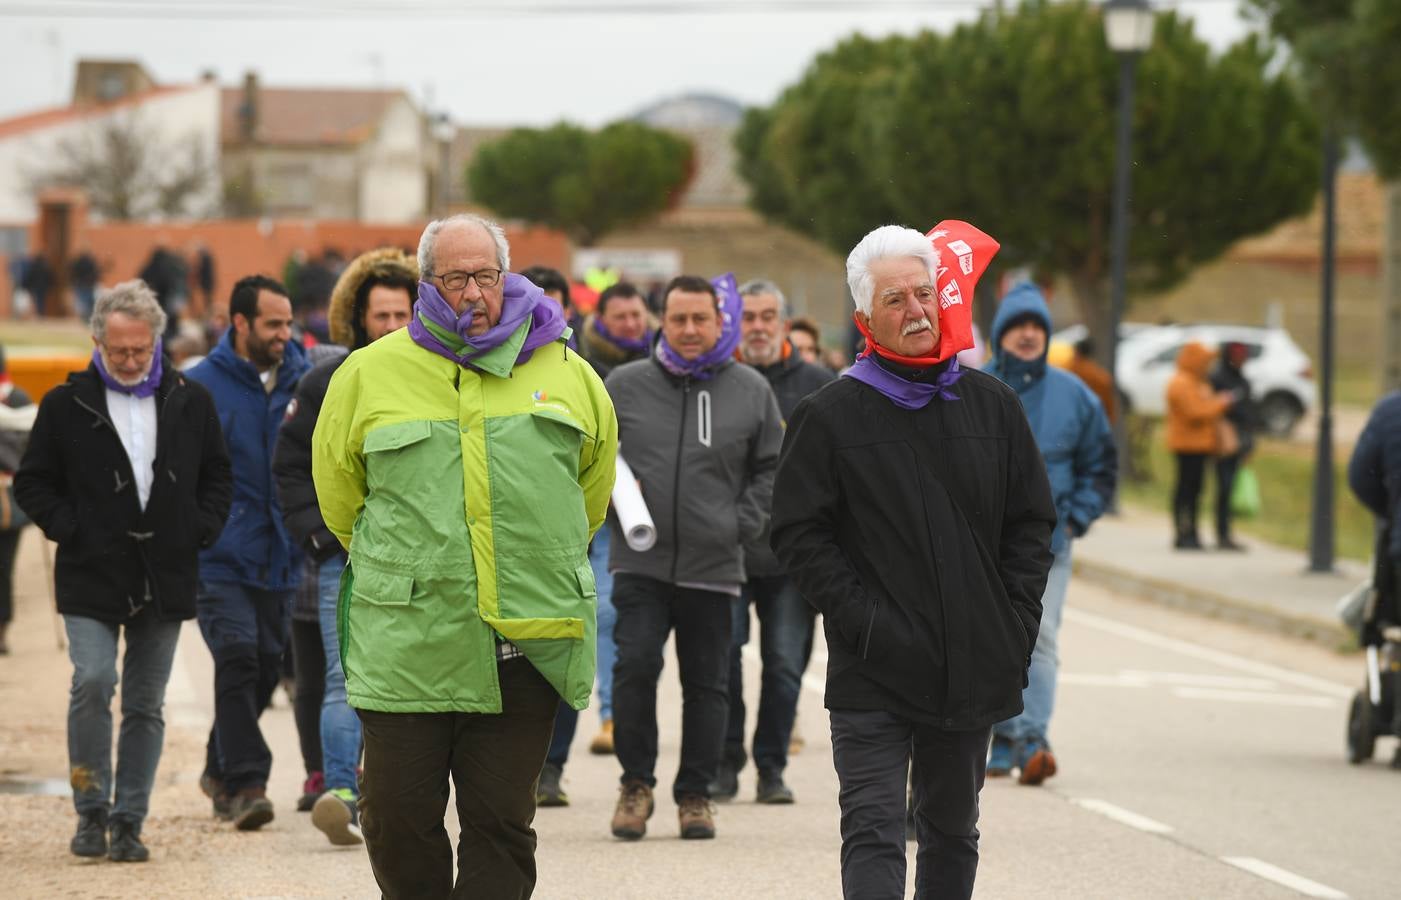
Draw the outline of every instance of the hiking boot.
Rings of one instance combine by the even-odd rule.
[[[569,805],[569,800],[561,785],[562,767],[547,762],[543,765],[535,792],[537,807],[563,807]]]
[[[247,831],[257,830],[274,819],[273,803],[266,797],[265,787],[260,786],[243,789],[233,796],[230,805],[230,817],[236,830]]]
[[[81,814],[76,832],[70,843],[70,852],[76,856],[93,858],[105,856],[108,850],[107,835],[108,813],[104,810],[96,810]]]
[[[311,818],[313,825],[324,833],[332,845],[343,846],[363,844],[364,840],[358,821],[357,799],[354,792],[346,788],[338,788],[323,792],[312,807]]]
[[[727,802],[735,798],[738,792],[738,767],[728,762],[722,761],[719,765],[715,779],[708,785],[710,798],[717,802]]]
[[[678,801],[678,814],[680,829],[680,838],[685,839],[713,839],[716,834],[714,819],[714,808],[707,798],[699,794],[682,794]]]
[[[1023,762],[1020,767],[1019,784],[1033,786],[1040,785],[1048,778],[1056,774],[1057,768],[1055,757],[1047,744],[1042,740],[1030,742]]]
[[[304,782],[301,795],[296,805],[296,811],[301,812],[311,811],[320,797],[327,791],[322,771],[315,771],[310,773]]]
[[[231,807],[231,798],[221,781],[204,772],[200,777],[199,784],[201,791],[212,800],[212,814],[221,821],[227,821],[232,818]]]
[[[611,824],[611,831],[614,836],[624,840],[639,840],[646,834],[646,822],[654,812],[654,802],[652,789],[641,781],[629,781],[624,783],[620,789],[620,795]]]
[[[589,746],[589,753],[596,755],[611,755],[615,754],[613,728],[613,722],[611,718],[602,720],[599,731],[592,739]]]
[[[793,792],[785,783],[781,774],[760,772],[756,793],[756,802],[762,804],[782,805],[795,803],[795,798]]]
[[[112,862],[146,862],[149,857],[149,851],[139,838],[139,827],[134,823],[122,820],[111,822],[110,845],[107,855]]]
[[[994,735],[986,768],[986,776],[991,777],[1004,777],[1010,775],[1013,765],[1013,755],[1014,747],[1011,740],[1002,736]]]

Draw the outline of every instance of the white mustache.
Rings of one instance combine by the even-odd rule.
[[[926,330],[930,330],[932,326],[928,318],[923,319],[907,324],[902,330],[901,335],[905,336]]]

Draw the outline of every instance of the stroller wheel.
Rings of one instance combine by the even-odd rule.
[[[1371,702],[1365,692],[1360,691],[1354,694],[1350,707],[1347,734],[1347,756],[1350,763],[1357,764],[1371,759],[1374,752],[1376,735],[1372,726],[1373,712]]]

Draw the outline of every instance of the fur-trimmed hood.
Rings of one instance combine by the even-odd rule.
[[[419,276],[416,260],[395,248],[381,248],[360,255],[350,262],[337,281],[332,293],[328,315],[328,322],[331,341],[356,350],[365,343],[363,338],[357,339],[356,322],[364,311],[356,307],[357,296],[363,283],[373,276],[406,278],[416,283]],[[414,291],[410,289],[410,300],[415,297]]]

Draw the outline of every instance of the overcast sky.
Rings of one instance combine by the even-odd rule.
[[[210,68],[230,87],[253,68],[266,86],[400,87],[463,124],[547,124],[563,118],[594,126],[628,114],[654,100],[690,91],[718,93],[748,104],[766,104],[798,77],[815,54],[857,30],[873,37],[930,28],[945,31],[995,0],[871,0],[849,3],[803,0],[508,0],[0,0],[0,118],[68,102],[77,58],[138,59],[160,83],[188,83]],[[1248,32],[1237,0],[1158,0],[1194,18],[1198,34],[1219,50]]]

